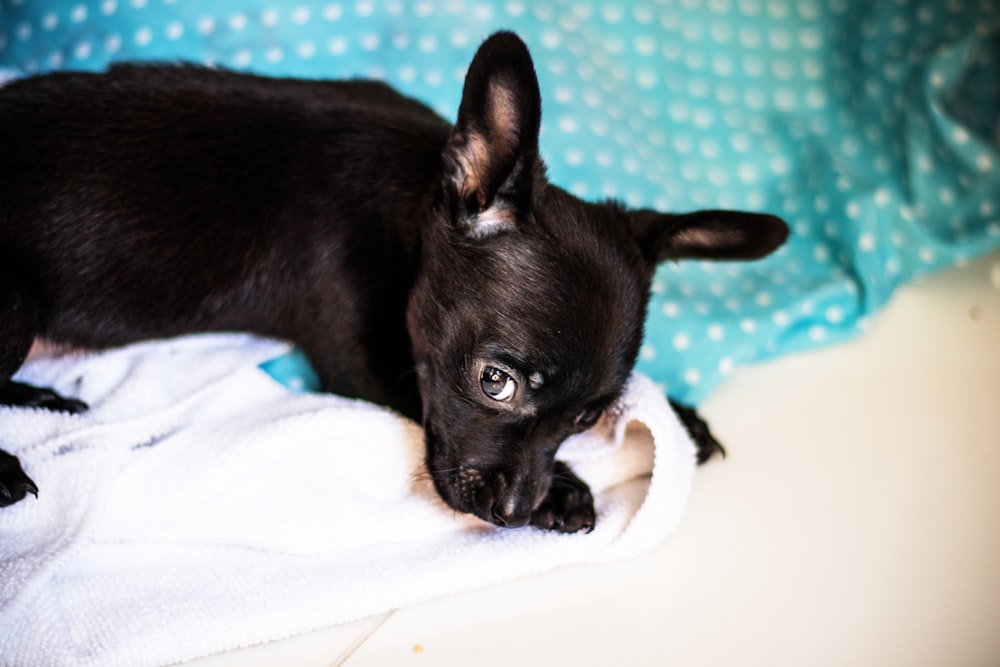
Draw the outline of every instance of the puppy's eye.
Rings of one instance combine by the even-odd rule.
[[[574,420],[574,424],[579,427],[588,428],[594,425],[600,418],[603,413],[603,407],[588,407],[581,411]]]
[[[509,374],[495,367],[486,366],[481,373],[480,382],[483,392],[490,398],[497,401],[504,402],[508,401],[515,395],[517,388],[517,383]]]

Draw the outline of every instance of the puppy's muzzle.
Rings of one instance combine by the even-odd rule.
[[[552,480],[539,480],[521,470],[496,470],[486,471],[462,464],[451,483],[443,483],[442,495],[455,509],[473,514],[498,526],[514,528],[529,524],[533,512],[544,497]]]

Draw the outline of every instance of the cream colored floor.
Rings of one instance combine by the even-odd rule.
[[[477,592],[445,598],[359,622],[192,663],[204,667],[243,665],[424,665],[466,667],[473,665],[840,666],[1000,666],[1000,253],[902,290],[861,339],[845,345],[740,370],[702,408],[731,456],[699,471],[688,512],[677,535],[651,555],[621,564],[571,568]]]

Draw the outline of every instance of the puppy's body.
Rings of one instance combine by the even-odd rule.
[[[297,341],[318,366],[329,390],[385,403],[420,417],[404,319],[407,296],[414,279],[427,200],[449,133],[448,125],[426,109],[379,84],[355,83],[310,84],[250,77],[192,67],[121,67],[106,75],[68,73],[15,83],[0,91],[0,258],[7,296],[13,284],[24,306],[36,310],[34,326],[13,332],[3,326],[6,341],[38,335],[57,343],[96,348],[197,331],[244,330]]]
[[[677,216],[582,202],[547,182],[537,152],[540,99],[530,58],[520,39],[503,32],[486,41],[471,65],[457,122],[453,128],[430,110],[378,83],[277,80],[199,68],[118,66],[103,74],[61,73],[10,83],[0,94],[0,402],[78,410],[82,404],[10,380],[37,336],[61,345],[96,348],[199,331],[239,330],[292,340],[304,349],[328,390],[383,403],[424,422],[429,470],[446,503],[500,525],[536,525],[570,532],[593,526],[593,506],[587,487],[553,457],[567,435],[589,426],[616,400],[634,363],[641,337],[649,285],[657,261],[678,257],[749,258],[765,255],[783,242],[786,226],[772,217],[714,212]],[[0,505],[13,502],[36,489],[11,456],[0,456]]]

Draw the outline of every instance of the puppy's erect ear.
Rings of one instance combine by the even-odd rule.
[[[534,167],[538,152],[538,138],[541,114],[541,102],[536,74],[526,45],[514,33],[500,32],[487,39],[478,50],[467,73],[458,118],[444,155],[446,187],[455,198],[457,216],[470,234],[479,238],[514,224],[514,212],[525,208],[530,201]]]
[[[646,258],[652,265],[668,259],[691,258],[717,260],[746,260],[762,258],[780,247],[788,235],[788,227],[784,221],[772,215],[724,211],[702,211],[679,215],[665,214],[649,210],[640,210],[629,214],[633,235]]]

